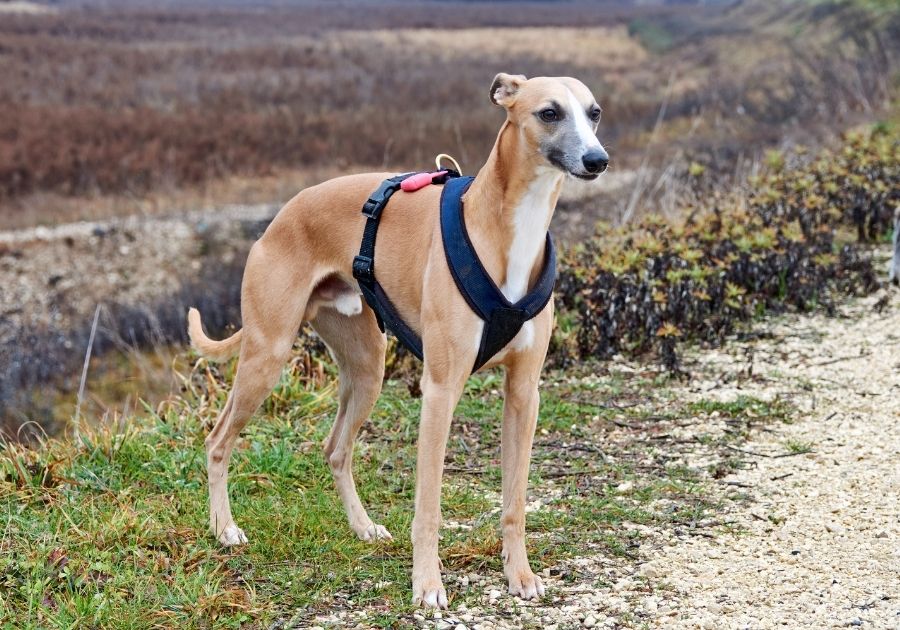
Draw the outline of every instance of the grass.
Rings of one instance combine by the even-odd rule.
[[[236,519],[251,537],[248,547],[232,551],[220,548],[207,532],[204,436],[224,398],[232,367],[217,372],[200,361],[184,379],[184,394],[130,419],[87,429],[81,447],[63,438],[33,450],[7,443],[0,457],[0,493],[5,519],[0,558],[0,623],[10,627],[215,627],[264,626],[277,621],[302,623],[335,609],[365,610],[368,623],[402,628],[412,623],[409,584],[416,430],[420,403],[402,383],[389,381],[357,448],[355,467],[358,490],[374,518],[394,533],[394,541],[369,544],[357,540],[349,528],[320,449],[335,411],[335,382],[331,373],[304,379],[298,363],[289,369],[239,443],[232,462],[231,493]],[[670,423],[701,413],[771,414],[781,420],[781,409],[743,399],[717,407],[715,403],[679,404],[661,377],[612,372],[599,376],[584,370],[578,374],[548,373],[542,390],[543,406],[536,439],[529,500],[542,505],[528,514],[529,546],[533,565],[576,580],[566,560],[597,553],[630,562],[642,538],[628,523],[665,527],[694,527],[718,507],[703,471],[686,468],[660,446]],[[501,580],[499,524],[499,458],[500,378],[491,373],[471,379],[456,415],[446,462],[441,553],[452,607],[480,603],[483,586],[457,584],[455,577],[473,573]]]
[[[789,440],[785,442],[785,447],[788,453],[796,455],[811,453],[813,450],[813,444],[809,442],[796,440]]]

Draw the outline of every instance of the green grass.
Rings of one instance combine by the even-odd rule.
[[[34,450],[8,443],[0,456],[0,501],[5,515],[0,553],[0,623],[10,627],[215,627],[265,626],[277,620],[306,622],[336,606],[364,607],[370,624],[401,627],[412,623],[409,584],[416,431],[420,404],[400,383],[389,382],[356,450],[355,471],[359,491],[372,516],[394,533],[394,542],[362,543],[350,531],[320,448],[335,413],[333,376],[313,382],[299,378],[298,369],[288,371],[238,444],[232,461],[231,493],[234,516],[251,538],[248,547],[230,551],[219,547],[208,533],[203,439],[223,400],[231,370],[220,376],[200,365],[185,381],[185,394],[137,417],[85,430],[83,445],[55,439]],[[582,378],[549,373],[544,384],[529,498],[541,497],[545,507],[528,514],[529,548],[535,568],[560,567],[568,558],[599,553],[629,559],[641,540],[624,522],[662,526],[692,525],[717,508],[700,473],[662,461],[650,467],[643,463],[649,448],[644,436],[665,422],[701,410],[678,406],[656,380],[624,375],[592,376]],[[471,573],[502,577],[498,524],[501,381],[496,373],[473,378],[455,415],[442,500],[444,521],[464,524],[465,528],[443,527],[441,555],[449,576]],[[461,585],[446,578],[452,606],[479,602],[481,588]],[[769,404],[739,400],[723,411],[781,413]],[[608,438],[616,430],[631,437]]]
[[[788,453],[795,455],[805,454],[813,451],[813,444],[810,442],[795,440],[789,440],[785,442],[785,447]]]

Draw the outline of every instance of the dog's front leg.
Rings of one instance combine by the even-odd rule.
[[[438,550],[438,538],[441,521],[440,496],[445,453],[453,411],[461,394],[467,374],[437,374],[426,358],[422,381],[423,402],[419,432],[415,502],[415,516],[412,524],[413,566],[412,577],[413,603],[435,608],[448,608],[447,596],[441,580]]]
[[[521,361],[508,366],[506,373],[504,411],[501,440],[502,488],[503,510],[501,520],[503,543],[502,556],[510,593],[528,600],[544,595],[544,587],[541,580],[530,568],[525,542],[525,506],[532,444],[538,413],[539,402],[538,385],[541,366],[531,361]]]

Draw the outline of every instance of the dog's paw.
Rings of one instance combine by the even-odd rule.
[[[413,588],[413,596],[412,600],[413,604],[426,608],[439,609],[448,609],[448,601],[446,591],[439,578],[436,580],[428,580],[414,581]]]
[[[372,524],[361,531],[357,532],[359,538],[364,541],[373,541],[381,539],[388,540],[392,540],[393,538],[389,531],[382,525],[378,524]]]
[[[218,539],[221,544],[225,546],[234,546],[246,544],[248,543],[248,539],[243,530],[233,524],[226,526],[218,536]]]
[[[529,569],[508,576],[509,588],[509,593],[525,600],[537,599],[545,594],[545,589],[541,579]]]

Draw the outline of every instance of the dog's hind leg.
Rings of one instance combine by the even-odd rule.
[[[235,524],[231,513],[228,492],[228,471],[231,454],[236,440],[249,419],[273,388],[288,357],[302,320],[311,289],[296,273],[289,269],[279,269],[278,263],[254,247],[248,260],[242,295],[243,334],[238,367],[233,387],[213,429],[206,438],[207,466],[210,503],[210,528],[221,544],[232,545],[248,542],[244,532]]]
[[[348,316],[332,308],[321,308],[312,323],[313,327],[331,350],[339,367],[339,407],[335,421],[324,447],[325,455],[332,472],[336,487],[346,511],[349,524],[361,540],[392,538],[387,529],[371,520],[358,495],[352,472],[353,447],[359,429],[369,416],[381,390],[384,371],[386,339],[379,329],[373,312],[365,306],[360,314]]]

